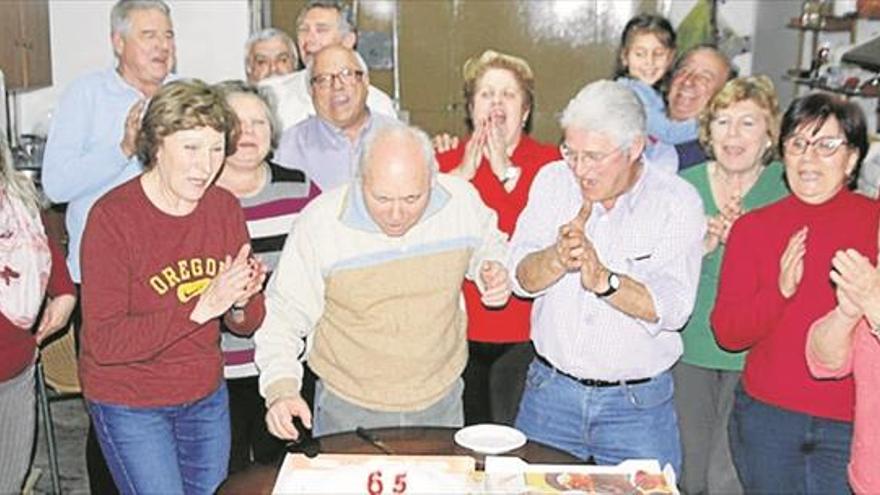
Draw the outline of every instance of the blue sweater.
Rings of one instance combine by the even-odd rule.
[[[63,93],[53,116],[43,163],[42,178],[45,193],[54,203],[68,203],[66,223],[69,236],[68,265],[73,280],[79,284],[81,278],[79,252],[82,234],[89,211],[94,202],[107,191],[141,172],[141,167],[137,160],[125,157],[120,146],[123,137],[125,120],[132,105],[144,96],[122,79],[113,67],[77,78]]]
[[[666,107],[661,94],[656,90],[642,81],[627,77],[620,77],[617,82],[633,90],[642,103],[645,110],[647,133],[663,142],[671,144],[678,144],[697,139],[698,125],[696,119],[690,119],[683,121],[675,121],[668,118],[666,114]]]

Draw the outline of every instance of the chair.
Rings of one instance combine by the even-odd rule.
[[[52,402],[81,396],[81,389],[78,377],[74,332],[71,325],[61,337],[56,339],[41,349],[39,359],[36,366],[37,397],[47,444],[48,460],[52,483],[53,493],[61,494],[60,477],[58,455],[53,420],[52,420],[50,404]]]

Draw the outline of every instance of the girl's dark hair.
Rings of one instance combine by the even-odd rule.
[[[853,188],[857,179],[862,162],[869,149],[866,120],[861,108],[857,105],[842,98],[826,93],[813,93],[794,100],[786,111],[782,119],[779,143],[779,155],[785,157],[784,144],[799,128],[810,126],[812,135],[818,132],[830,116],[835,118],[843,132],[848,147],[857,149],[859,154],[856,165],[849,177],[849,187]]]
[[[676,33],[670,22],[664,17],[652,14],[639,14],[628,21],[622,33],[619,47],[616,58],[616,65],[614,79],[628,75],[628,69],[622,60],[622,56],[628,48],[637,34],[649,33],[654,34],[663,45],[673,50],[676,50]],[[665,80],[671,71],[667,71],[667,74],[659,81],[654,86],[659,86],[661,82]]]

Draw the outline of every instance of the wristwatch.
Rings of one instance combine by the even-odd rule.
[[[508,182],[516,179],[520,174],[521,170],[519,167],[511,165],[507,167],[501,179],[502,184],[506,184]]]
[[[596,293],[596,296],[600,298],[605,298],[612,295],[619,289],[620,285],[620,280],[619,276],[615,273],[609,271],[608,280],[607,278],[608,287],[606,290],[600,293]]]

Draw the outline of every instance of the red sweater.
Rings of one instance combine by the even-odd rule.
[[[711,320],[719,345],[731,351],[750,349],[743,374],[744,387],[752,397],[781,408],[824,418],[852,421],[854,412],[854,391],[852,379],[834,380],[817,380],[809,373],[804,351],[808,329],[813,322],[836,306],[835,292],[829,277],[832,256],[839,249],[854,248],[872,260],[876,259],[878,222],[880,203],[844,190],[823,205],[807,205],[793,195],[745,215],[735,223],[728,242],[721,270],[718,293]],[[794,296],[786,301],[778,290],[779,262],[790,237],[803,226],[808,227],[803,277]]]
[[[158,209],[146,198],[139,176],[106,193],[92,208],[84,233],[81,253],[83,325],[80,362],[80,376],[85,397],[99,402],[140,407],[178,405],[205,397],[218,387],[222,378],[219,319],[198,326],[189,317],[201,294],[227,255],[234,256],[248,239],[243,213],[235,196],[218,187],[209,187],[193,212],[183,217],[169,216]],[[249,334],[257,329],[265,312],[261,294],[251,299],[245,310],[245,321],[239,325],[227,318],[227,327],[236,333]]]
[[[511,158],[511,162],[522,169],[522,174],[512,192],[508,193],[492,172],[488,160],[484,157],[472,182],[487,205],[498,213],[500,229],[509,235],[513,233],[519,215],[525,206],[533,179],[542,165],[560,159],[558,148],[540,143],[523,134]],[[479,291],[474,283],[466,281],[463,286],[468,314],[468,336],[470,340],[486,342],[521,342],[528,341],[530,337],[530,323],[531,301],[512,297],[507,305],[500,310],[487,308],[482,305]],[[458,147],[437,156],[441,171],[447,172],[457,167],[462,160],[467,140],[463,140]]]
[[[23,329],[16,326],[0,312],[0,382],[13,378],[34,362],[36,345],[34,336],[30,329]],[[49,238],[49,246],[51,254],[51,269],[47,287],[47,292],[50,297],[75,293],[75,288],[66,266],[64,256],[54,241]]]

